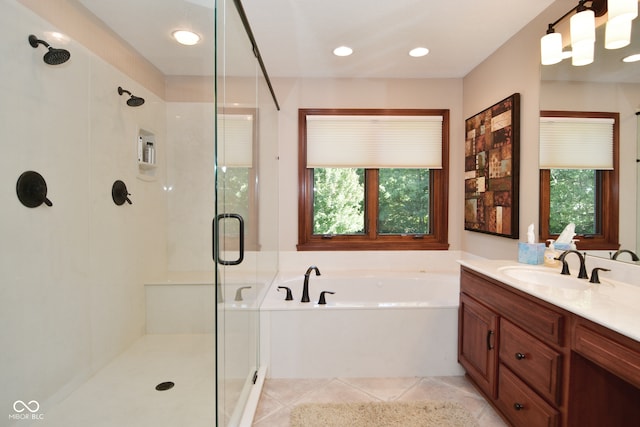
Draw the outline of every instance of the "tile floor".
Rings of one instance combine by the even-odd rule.
[[[437,400],[448,400],[458,402],[469,410],[477,419],[480,427],[497,427],[506,425],[493,409],[475,389],[464,376],[454,377],[404,378],[346,378],[324,379],[266,379],[254,420],[253,427],[285,427],[289,425],[289,416],[292,409],[299,403],[321,402],[402,401]]]
[[[40,427],[135,427],[168,426],[209,427],[215,424],[215,400],[214,343],[212,334],[178,335],[145,335],[111,363],[97,373],[60,403],[52,407],[41,407],[45,419],[35,421],[32,425]],[[460,403],[476,416],[481,427],[506,426],[500,418],[464,377],[404,378],[272,379],[266,379],[253,424],[257,427],[285,427],[289,425],[289,413],[296,404],[312,402],[450,400]],[[161,392],[154,390],[157,384],[166,381],[175,381],[175,387],[168,391]],[[30,425],[20,420],[20,425]]]

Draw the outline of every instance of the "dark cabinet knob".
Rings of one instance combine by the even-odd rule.
[[[515,354],[515,358],[518,360],[522,360],[526,358],[526,355],[522,353],[518,352]]]
[[[524,405],[520,403],[515,403],[514,405],[514,409],[518,411],[519,411],[523,409],[524,409]]]

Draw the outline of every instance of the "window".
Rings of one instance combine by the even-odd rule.
[[[618,195],[618,166],[619,114],[557,111],[542,111],[540,122],[540,229],[541,239],[556,239],[568,223],[573,222],[576,226],[577,247],[581,250],[606,250],[619,248],[618,237],[619,208]]]
[[[299,227],[298,250],[408,250],[447,249],[448,205],[448,110],[299,109]]]
[[[224,114],[217,114],[217,140],[217,153],[219,168],[217,174],[220,193],[225,195],[220,205],[225,214],[236,214],[242,217],[244,225],[244,247],[248,250],[258,250],[258,242],[256,182],[256,162],[255,135],[256,130],[255,109],[233,109],[227,108]],[[239,246],[239,222],[233,218],[224,218],[220,220],[221,234],[223,241],[221,247],[227,250],[237,250]]]

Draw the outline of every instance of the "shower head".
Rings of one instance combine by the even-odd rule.
[[[70,59],[70,52],[64,49],[53,48],[46,42],[37,38],[35,35],[30,35],[28,38],[30,44],[33,48],[37,48],[40,43],[46,47],[47,47],[48,51],[43,58],[44,62],[50,65],[58,65],[64,63]]]
[[[118,91],[119,95],[123,95],[123,93],[127,93],[130,97],[126,102],[128,106],[135,107],[143,105],[145,101],[144,98],[138,97],[134,95],[129,91],[122,88],[123,87],[118,87]]]

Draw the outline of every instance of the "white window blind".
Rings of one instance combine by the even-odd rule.
[[[388,116],[308,115],[306,118],[307,168],[326,167],[393,168],[419,168],[442,169],[442,116]]]
[[[218,114],[218,126],[217,130],[218,140],[217,152],[219,165],[230,167],[252,167],[253,161],[253,115],[247,114]]]
[[[613,130],[614,120],[610,118],[561,117],[540,117],[540,169],[588,169],[613,170]]]

